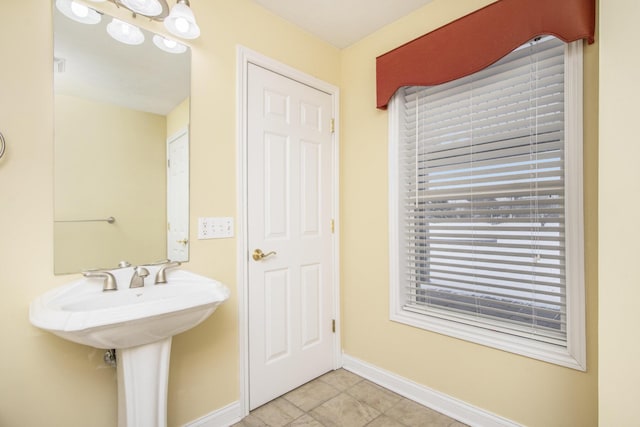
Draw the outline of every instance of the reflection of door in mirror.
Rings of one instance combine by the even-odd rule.
[[[167,246],[168,259],[176,261],[187,261],[189,253],[189,235],[188,231],[189,211],[188,206],[189,184],[189,131],[185,129],[174,136],[168,139],[167,160],[167,219],[168,223]]]
[[[188,144],[190,73],[190,50],[175,54],[158,49],[153,42],[153,34],[143,28],[144,42],[135,46],[122,44],[109,36],[106,27],[111,20],[107,10],[114,5],[106,3],[94,4],[101,10],[97,24],[88,25],[69,19],[59,12],[54,3],[54,79],[55,101],[54,198],[54,272],[58,274],[71,273],[93,268],[110,268],[125,260],[137,265],[174,257],[168,246],[168,207],[167,172],[168,140],[185,129],[185,152],[181,164],[183,185],[172,203],[183,219],[178,240],[188,242],[188,183],[189,167]],[[180,260],[188,260],[188,248],[185,243],[180,254]],[[132,17],[130,24],[152,25]],[[114,216],[115,222],[103,221]],[[177,203],[185,204],[179,210]]]

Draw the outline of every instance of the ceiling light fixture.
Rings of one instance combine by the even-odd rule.
[[[160,1],[156,0],[120,0],[121,4],[135,13],[149,17],[155,17],[161,15],[163,11],[163,9],[166,8],[166,2],[164,2],[165,7],[163,5]]]
[[[144,42],[144,35],[139,28],[116,18],[113,18],[112,22],[107,25],[107,31],[111,37],[123,43],[130,45],[138,45]]]
[[[166,29],[173,34],[184,39],[194,39],[200,37],[200,29],[196,22],[195,17],[190,7],[189,0],[177,0],[177,4],[173,6],[169,15],[169,16],[164,19],[164,24]]]
[[[174,35],[184,39],[194,39],[200,36],[200,29],[196,22],[195,17],[190,7],[189,0],[178,0],[170,12],[166,0],[108,0],[116,6],[125,8],[133,13],[133,17],[140,15],[156,21],[164,21],[165,28]],[[74,0],[56,0],[56,7],[66,16],[75,21],[87,24],[98,24],[102,18],[102,13]],[[138,45],[144,42],[145,38],[141,30],[137,27],[121,20],[114,18],[107,26],[107,31],[111,37],[123,43],[131,45]],[[166,52],[175,53],[182,53],[186,51],[186,46],[168,38],[156,35],[153,39],[155,45]],[[90,0],[94,2],[103,2],[107,0]]]
[[[117,6],[122,7],[131,11],[135,14],[141,15],[157,21],[163,21],[166,28],[169,32],[178,37],[186,39],[194,39],[200,37],[200,29],[196,22],[195,17],[191,9],[189,0],[177,0],[176,3],[170,11],[166,0],[108,0]],[[96,2],[102,2],[107,0],[90,0]]]
[[[162,50],[170,53],[179,54],[185,52],[188,48],[184,45],[175,41],[156,34],[153,37],[153,41],[156,46]]]
[[[101,15],[96,11],[78,2],[71,0],[56,0],[56,7],[67,17],[77,22],[85,24],[98,24],[101,20]]]

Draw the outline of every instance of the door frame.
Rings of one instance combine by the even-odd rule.
[[[236,81],[237,113],[236,168],[237,222],[236,226],[237,236],[237,283],[239,314],[240,391],[240,409],[243,417],[249,414],[249,342],[248,277],[249,255],[247,224],[248,185],[247,154],[248,139],[247,135],[248,77],[248,64],[254,64],[331,95],[334,124],[332,155],[332,217],[334,221],[332,264],[332,291],[333,297],[332,306],[333,314],[337,327],[333,335],[334,345],[333,368],[336,369],[342,366],[342,354],[340,330],[340,289],[339,246],[340,227],[339,214],[339,88],[277,61],[242,46],[237,45],[237,77]]]

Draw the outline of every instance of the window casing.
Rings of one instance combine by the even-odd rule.
[[[433,87],[403,87],[390,102],[390,169],[391,319],[440,333],[581,370],[586,369],[585,348],[582,183],[582,42],[564,43],[550,36],[525,44],[490,67],[462,79]]]

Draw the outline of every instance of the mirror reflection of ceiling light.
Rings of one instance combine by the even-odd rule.
[[[137,27],[115,18],[107,26],[107,32],[116,40],[129,45],[138,45],[144,42],[144,36],[141,30]]]
[[[168,17],[164,18],[164,24],[168,31],[177,36],[186,39],[194,39],[200,37],[200,29],[196,22],[195,17],[190,7],[190,4],[188,0],[177,0],[177,4],[173,6]]]
[[[175,41],[156,34],[153,37],[153,41],[156,46],[162,50],[170,53],[179,54],[185,52],[188,48],[184,45]]]
[[[159,15],[163,12],[163,7],[161,3],[157,0],[120,0],[120,3],[132,11],[139,14],[149,17],[154,17]]]
[[[88,24],[98,24],[101,20],[101,15],[96,11],[78,2],[71,0],[56,0],[56,7],[67,17],[77,22]]]

